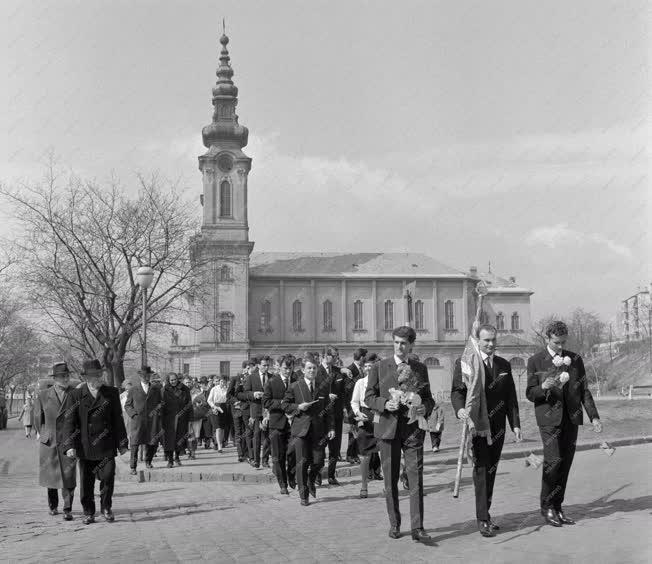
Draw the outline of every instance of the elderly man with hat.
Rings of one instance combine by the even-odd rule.
[[[99,361],[95,359],[84,361],[81,374],[87,381],[71,393],[74,400],[71,410],[73,415],[71,423],[67,428],[71,440],[75,440],[78,446],[77,453],[79,460],[81,502],[84,514],[84,524],[94,523],[95,508],[94,489],[96,479],[100,481],[100,512],[109,523],[115,520],[112,511],[112,500],[115,476],[115,459],[118,450],[123,455],[127,450],[128,444],[127,435],[122,415],[118,389],[104,384],[103,379],[103,369]]]
[[[74,401],[72,395],[73,389],[70,385],[70,372],[66,363],[55,363],[49,376],[54,380],[54,385],[38,394],[34,408],[34,422],[39,438],[39,485],[47,488],[48,500],[51,515],[58,515],[58,489],[62,490],[64,519],[68,521],[72,520],[72,505],[76,483],[76,454],[73,441],[64,433],[68,427]]]
[[[136,475],[139,445],[145,445],[145,456],[146,468],[152,468],[152,461],[157,449],[158,444],[162,437],[162,409],[163,401],[161,387],[155,383],[150,381],[153,372],[149,366],[143,366],[138,372],[140,382],[134,385],[129,389],[124,409],[131,419],[131,433],[129,438],[130,448],[130,460],[131,474]]]

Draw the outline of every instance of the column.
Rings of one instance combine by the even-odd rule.
[[[377,313],[377,281],[374,279],[372,282],[372,288],[371,321],[371,326],[370,330],[373,342],[376,342],[378,340]]]
[[[341,322],[342,342],[347,342],[347,293],[346,280],[341,280]]]
[[[463,291],[462,294],[462,320],[460,340],[466,340],[469,334],[469,323],[468,300],[469,297],[468,292],[468,285],[466,280],[462,280],[462,287]]]
[[[403,279],[402,284],[402,297],[401,295],[403,318],[403,325],[411,326],[409,320],[408,305],[408,301],[405,296],[406,296],[407,281]],[[398,326],[396,318],[393,325]]]
[[[433,317],[433,326],[432,324],[433,340],[435,341],[439,341],[438,318],[438,295],[437,280],[433,279],[432,284],[432,289],[433,311],[432,309]]]
[[[279,339],[281,344],[285,343],[286,338],[285,333],[286,329],[285,316],[285,294],[284,281],[279,279]]]
[[[317,343],[318,339],[319,331],[318,332],[319,324],[318,307],[317,300],[316,283],[313,278],[310,283],[311,288],[313,319],[313,342]]]

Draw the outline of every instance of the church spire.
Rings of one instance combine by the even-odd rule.
[[[246,146],[248,141],[248,129],[238,124],[238,117],[235,112],[237,101],[238,89],[234,84],[232,79],[234,72],[230,63],[230,57],[227,47],[229,39],[225,32],[225,24],[223,19],[223,33],[219,40],[222,46],[219,59],[219,65],[216,72],[217,81],[212,90],[213,94],[212,101],[214,108],[212,123],[202,129],[203,144],[209,149],[215,145],[221,145],[225,143],[234,143],[240,148]]]

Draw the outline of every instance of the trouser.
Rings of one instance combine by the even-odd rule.
[[[270,440],[273,471],[281,488],[287,488],[289,479],[295,477],[296,467],[296,458],[294,449],[288,450],[288,444],[291,439],[289,425],[284,429],[271,429],[269,433],[269,440]]]
[[[201,419],[198,420],[192,420],[189,422],[188,445],[188,449],[192,455],[197,448],[199,439],[201,433],[202,421]]]
[[[63,510],[67,512],[67,511],[71,511],[74,494],[74,488],[62,488],[61,492],[63,500]],[[57,509],[59,500],[58,496],[58,492],[56,488],[48,488],[47,491],[48,500],[48,504],[50,509]]]
[[[94,495],[95,479],[99,480],[100,484],[100,505],[101,511],[107,510],[111,510],[116,468],[114,458],[105,458],[100,460],[79,460],[80,482],[80,496],[84,515],[94,515],[96,509]]]
[[[164,454],[166,462],[173,462],[175,459],[179,459],[180,455],[184,452],[180,449],[175,449],[173,450],[164,450]]]
[[[491,505],[494,486],[497,469],[503,446],[505,432],[504,431],[494,434],[492,445],[488,445],[486,437],[473,437],[472,442],[473,464],[473,479],[475,492],[476,512],[476,519],[483,521],[487,521],[491,518],[489,513]]]
[[[246,438],[246,423],[240,412],[236,412],[233,417],[233,425],[235,436],[235,441],[237,449],[238,458],[241,459],[246,457],[248,448]]]
[[[328,478],[330,479],[335,478],[335,471],[337,462],[340,455],[342,438],[343,420],[343,416],[335,417],[334,426],[335,435],[334,438],[328,441],[329,456],[328,461]]]
[[[268,462],[271,454],[271,441],[270,436],[273,431],[268,428],[261,430],[262,454],[262,462]]]
[[[358,450],[357,439],[351,431],[349,431],[348,436],[348,442],[346,456],[348,458],[354,458],[358,457]]]
[[[408,426],[406,417],[400,415],[398,419],[398,424],[395,438],[387,440],[383,439],[378,440],[383,469],[387,511],[391,527],[401,527],[401,517],[399,505],[398,483],[401,467],[401,452],[405,455],[406,471],[409,483],[410,513],[411,530],[423,528],[423,516],[424,512],[423,499],[423,439],[424,431],[413,430],[416,424]]]
[[[213,421],[210,415],[203,419],[202,425],[204,444],[206,446],[210,445],[211,440],[215,441],[214,436],[214,432],[215,430],[213,426]]]
[[[432,448],[439,447],[441,443],[441,439],[442,431],[430,431],[430,436]]]
[[[543,444],[544,457],[540,501],[542,509],[553,508],[560,511],[564,500],[566,487],[570,470],[574,457],[578,432],[578,426],[573,424],[565,415],[560,426],[543,426],[539,428]]]
[[[130,465],[131,469],[136,469],[137,465],[138,455],[139,446],[145,446],[145,460],[146,464],[151,464],[152,461],[157,449],[157,445],[132,445],[130,449]]]
[[[249,458],[256,464],[260,465],[261,443],[261,418],[256,417],[253,421],[253,425],[247,425],[247,442]]]
[[[232,431],[233,425],[232,417],[231,412],[231,408],[230,404],[226,403],[222,407],[225,413],[224,414],[223,443],[223,447],[226,447],[229,440],[229,437]]]
[[[301,499],[308,499],[309,493],[308,484],[314,485],[317,475],[323,467],[325,456],[325,441],[322,437],[314,435],[309,431],[305,437],[292,437],[291,441],[293,441],[296,460],[296,478],[299,494]]]

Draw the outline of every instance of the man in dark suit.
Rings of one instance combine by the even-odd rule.
[[[332,406],[333,425],[335,433],[334,437],[328,441],[328,484],[335,486],[341,485],[335,476],[336,465],[340,457],[344,413],[345,393],[345,377],[335,362],[338,358],[338,348],[331,346],[324,348],[316,379],[320,387],[320,394],[331,400]]]
[[[94,487],[96,478],[100,481],[100,505],[101,513],[107,522],[113,522],[112,501],[115,477],[115,460],[118,450],[122,455],[127,451],[128,441],[121,408],[118,389],[104,384],[103,379],[103,369],[98,359],[83,362],[82,375],[86,378],[86,382],[72,392],[74,403],[72,425],[67,427],[67,436],[76,440],[78,448],[81,502],[84,514],[84,524],[94,523],[95,508]]]
[[[248,453],[246,437],[246,427],[247,423],[243,415],[243,402],[238,399],[238,394],[242,392],[247,368],[247,361],[242,362],[242,372],[230,378],[227,393],[227,397],[231,407],[238,458],[238,462],[242,462],[248,457]]]
[[[349,373],[352,375],[345,380],[345,409],[347,417],[347,421],[352,428],[357,427],[357,421],[351,407],[351,400],[355,384],[359,379],[363,377],[363,361],[368,351],[364,348],[356,348],[353,354],[353,361],[348,367]],[[346,458],[347,462],[354,464],[360,464],[360,459],[358,454],[357,440],[351,429],[348,434],[348,440]]]
[[[309,505],[309,494],[316,498],[316,477],[320,473],[324,463],[326,441],[331,439],[336,435],[333,427],[332,404],[328,397],[321,394],[320,382],[316,380],[319,362],[313,354],[307,352],[302,359],[303,369],[303,377],[290,385],[281,403],[282,408],[287,415],[294,414],[291,426],[291,434],[294,444],[296,459],[296,474],[300,498],[302,507]]]
[[[149,366],[144,366],[138,372],[140,382],[132,386],[129,390],[124,409],[131,419],[131,434],[129,438],[131,455],[130,460],[131,474],[136,475],[139,445],[145,445],[145,456],[146,468],[152,468],[152,461],[158,445],[162,438],[162,409],[163,403],[161,386],[149,382],[153,372]]]
[[[583,407],[586,411],[596,432],[602,432],[602,424],[586,380],[586,373],[581,356],[564,349],[568,334],[568,328],[563,322],[557,321],[549,324],[546,330],[547,347],[528,359],[526,397],[535,404],[535,415],[542,439],[544,452],[544,458],[540,499],[541,512],[547,522],[554,526],[571,525],[575,522],[564,514],[562,507],[568,478],[574,456],[579,425],[583,425]]]
[[[473,436],[472,441],[473,463],[473,476],[476,504],[476,517],[481,535],[492,538],[500,527],[492,521],[489,511],[491,507],[494,483],[506,433],[505,421],[508,420],[517,441],[522,441],[518,402],[510,364],[506,359],[495,355],[497,331],[492,325],[480,325],[477,334],[478,346],[484,365],[484,390],[491,434],[491,442],[484,436]],[[451,393],[451,402],[458,419],[468,419],[466,408],[467,388],[462,377],[461,358],[455,364]]]
[[[398,370],[407,364],[416,377],[418,384],[415,391],[421,396],[422,404],[416,408],[416,413],[427,418],[435,405],[430,390],[427,368],[422,363],[408,358],[416,339],[416,331],[410,327],[402,326],[394,329],[393,334],[394,355],[374,364],[370,372],[364,402],[379,415],[374,429],[374,433],[379,442],[385,484],[386,502],[390,523],[389,537],[395,539],[400,537],[401,514],[399,508],[398,485],[401,462],[401,452],[404,453],[410,493],[411,534],[414,540],[420,542],[432,541],[423,528],[423,442],[426,431],[419,429],[417,421],[408,425],[407,407],[393,399],[389,389],[399,389]]]
[[[39,393],[34,406],[34,421],[39,440],[39,485],[47,488],[48,502],[51,515],[58,515],[58,489],[62,490],[64,519],[68,521],[73,519],[71,510],[76,484],[76,459],[75,444],[65,432],[68,427],[74,401],[72,397],[73,389],[70,385],[70,373],[66,363],[57,363],[52,368],[50,376],[55,381],[53,386]]]
[[[269,357],[265,357],[258,362],[258,367],[252,366],[250,361],[249,373],[244,382],[242,391],[236,396],[242,401],[246,401],[248,405],[247,411],[248,411],[247,429],[250,464],[256,469],[260,468],[261,456],[262,431],[261,427],[263,416],[263,411],[262,400],[264,389],[264,381],[268,376],[267,372],[270,361]],[[260,368],[264,368],[265,372],[263,374]]]
[[[294,359],[291,355],[286,355],[279,360],[279,373],[268,380],[265,386],[263,398],[263,404],[269,415],[269,435],[274,473],[279,484],[281,494],[289,494],[288,485],[292,488],[296,488],[295,471],[296,460],[293,448],[288,454],[288,446],[290,438],[290,424],[282,405],[282,401],[290,385],[294,383],[293,373]]]

